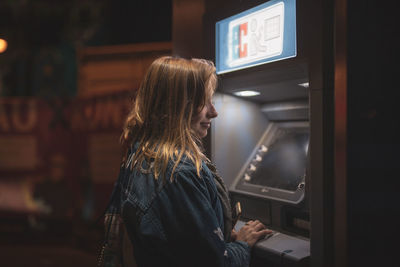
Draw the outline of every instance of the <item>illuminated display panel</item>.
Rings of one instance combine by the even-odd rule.
[[[260,149],[251,165],[254,170],[249,169],[246,183],[291,191],[296,191],[300,183],[303,181],[306,168],[309,133],[304,129],[291,130],[283,129],[278,129],[273,142],[268,147],[264,146],[268,150],[264,152]]]
[[[233,16],[220,21],[216,23],[216,66],[218,74],[284,59],[296,56],[296,15],[295,8],[296,4],[295,0],[273,0]]]
[[[233,185],[233,191],[244,193],[250,195],[286,202],[294,203],[298,203],[304,198],[305,180],[308,153],[309,137],[309,129],[308,122],[271,122],[260,141],[238,175]]]

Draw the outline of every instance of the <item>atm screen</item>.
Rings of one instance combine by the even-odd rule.
[[[231,190],[249,195],[257,196],[297,204],[304,198],[305,178],[307,165],[309,138],[309,125],[307,121],[293,121],[291,122],[270,122],[270,123],[259,142],[236,178]]]
[[[295,191],[300,183],[302,182],[305,172],[307,157],[307,153],[309,137],[309,133],[304,130],[292,131],[288,129],[278,129],[274,139],[267,149],[269,149],[262,155],[258,155],[262,158],[259,164],[255,164],[256,168],[254,172],[251,175],[251,180],[247,182],[252,184],[282,189],[284,190]]]

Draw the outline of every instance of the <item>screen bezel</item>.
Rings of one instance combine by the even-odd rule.
[[[283,128],[290,129],[300,129],[309,131],[309,121],[296,121],[294,122],[270,122],[263,135],[246,162],[241,169],[230,189],[230,191],[241,194],[284,202],[294,204],[298,204],[304,199],[305,189],[305,181],[306,171],[301,182],[295,191],[291,191],[278,188],[252,184],[245,181],[244,176],[248,168],[258,152],[259,148],[263,145],[270,145],[274,138],[274,135],[278,130]]]

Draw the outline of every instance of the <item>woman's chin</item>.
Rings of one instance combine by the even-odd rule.
[[[207,130],[203,131],[202,131],[198,133],[199,137],[201,138],[205,138],[207,135]]]

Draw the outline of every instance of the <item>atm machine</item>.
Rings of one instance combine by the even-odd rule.
[[[296,0],[272,0],[222,19],[216,22],[216,45],[215,56],[219,85],[214,102],[219,115],[214,121],[211,131],[212,158],[229,187],[232,203],[240,202],[242,210],[241,218],[236,225],[237,230],[247,221],[258,219],[275,232],[256,244],[253,250],[251,266],[309,266],[310,254],[310,219],[308,203],[308,149],[310,138],[308,76],[308,64],[303,52],[298,49],[299,41],[297,37]]]

